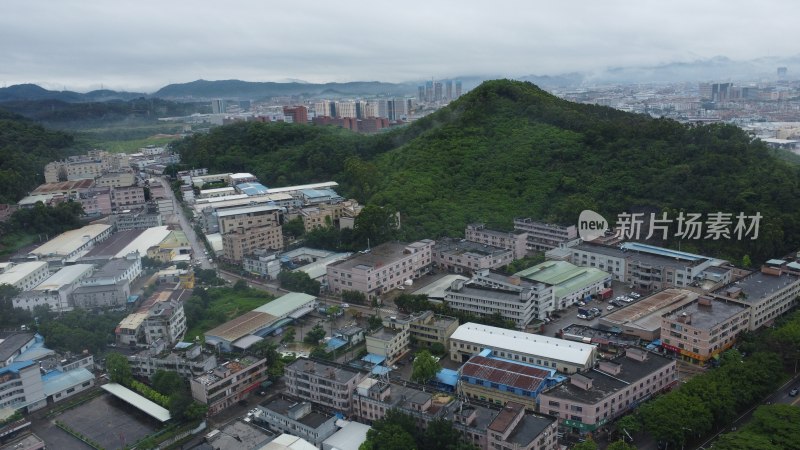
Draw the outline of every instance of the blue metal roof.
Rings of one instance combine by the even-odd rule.
[[[436,379],[439,383],[454,387],[457,385],[459,376],[457,371],[449,369],[441,369],[436,375]]]
[[[10,364],[0,370],[0,375],[9,372],[17,373],[21,370],[35,364],[34,361],[17,361]]]
[[[392,370],[389,368],[381,365],[378,365],[374,366],[371,372],[373,374],[379,375],[383,375],[388,373]]]
[[[62,373],[60,370],[54,370],[41,377],[46,397],[84,383],[93,379],[94,375],[85,368],[81,368]]]
[[[369,353],[363,357],[362,360],[363,361],[377,365],[382,363],[386,358],[385,356],[374,354]]]
[[[338,338],[333,337],[327,342],[327,346],[326,351],[330,352],[331,351],[338,349],[346,345],[348,343],[347,342],[343,340]]]

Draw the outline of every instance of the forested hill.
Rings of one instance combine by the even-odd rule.
[[[725,125],[693,126],[621,112],[607,107],[575,104],[557,98],[529,83],[499,80],[486,82],[446,108],[407,127],[377,136],[358,136],[342,130],[267,124],[238,124],[181,142],[178,147],[188,163],[218,170],[250,170],[273,186],[333,178],[343,184],[343,191],[364,201],[394,207],[401,211],[406,238],[458,235],[471,220],[509,226],[516,215],[573,224],[582,209],[594,209],[613,221],[619,213],[627,211],[668,211],[673,219],[679,210],[704,214],[716,212],[763,214],[759,238],[753,242],[709,241],[684,242],[683,249],[713,252],[737,259],[747,253],[757,260],[800,248],[800,193],[798,169],[774,158],[769,150],[737,127]]]
[[[48,162],[59,160],[76,153],[74,139],[70,134],[47,130],[27,119],[4,111],[0,108],[0,203],[16,202],[39,184],[44,182],[43,169]]]

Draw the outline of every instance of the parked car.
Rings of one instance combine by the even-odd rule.
[[[613,310],[614,308],[614,306],[612,305],[608,305],[606,309],[609,310]]]
[[[793,388],[789,393],[789,395],[793,397],[798,395],[799,390],[797,389],[799,388]]]
[[[580,305],[581,307],[586,305],[586,303],[582,301],[579,301],[578,303],[579,307]]]
[[[588,317],[582,314],[578,314],[577,317],[579,319],[581,319],[586,320],[587,318]]]

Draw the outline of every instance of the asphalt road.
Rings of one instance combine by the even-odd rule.
[[[200,262],[202,269],[211,269],[215,267],[209,260],[208,256],[205,256],[206,248],[203,241],[197,235],[185,215],[180,203],[176,198],[170,186],[170,180],[166,177],[162,177],[162,181],[166,187],[165,191],[167,196],[172,200],[175,210],[175,215],[181,228],[187,237],[192,248],[193,254],[193,259]]]

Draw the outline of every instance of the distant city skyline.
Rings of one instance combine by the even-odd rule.
[[[721,55],[740,62],[763,57],[799,58],[792,21],[783,19],[800,14],[800,3],[775,0],[756,3],[734,0],[651,2],[612,0],[605,2],[580,1],[545,5],[513,0],[487,7],[477,2],[421,2],[416,0],[378,5],[359,0],[346,3],[291,2],[278,4],[241,0],[223,3],[202,0],[186,4],[148,0],[109,2],[94,0],[47,2],[37,1],[8,4],[0,18],[0,87],[33,82],[49,89],[86,91],[103,88],[151,93],[164,85],[200,80],[286,81],[301,80],[314,83],[360,81],[419,82],[432,79],[443,80],[472,76],[497,76],[556,75],[574,72],[601,72],[623,67],[645,67],[710,59]],[[789,74],[800,72],[789,65]]]

